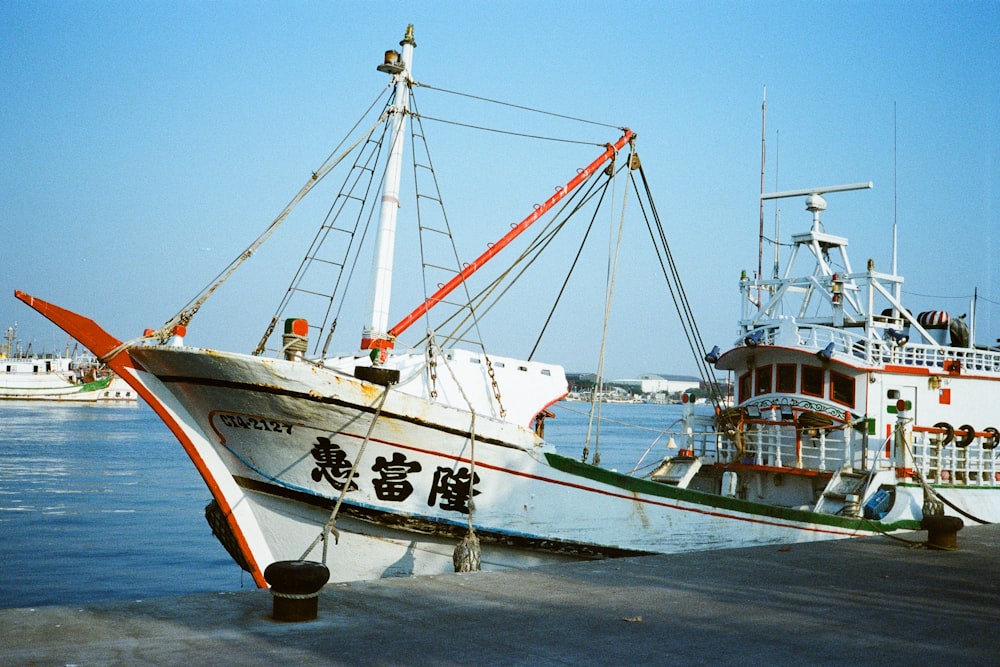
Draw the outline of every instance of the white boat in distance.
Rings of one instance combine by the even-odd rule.
[[[856,273],[847,262],[846,240],[822,230],[822,194],[845,188],[819,188],[780,194],[805,197],[816,214],[810,230],[795,237],[788,273],[772,280],[743,279],[740,286],[748,300],[734,348],[706,354],[680,287],[630,129],[597,150],[598,156],[476,260],[455,265],[449,277],[430,279],[425,302],[394,326],[387,326],[405,126],[421,147],[426,136],[412,96],[413,26],[397,51],[389,51],[378,69],[392,77],[381,122],[384,144],[370,131],[354,143],[360,152],[332,209],[362,224],[373,209],[378,217],[370,298],[359,352],[328,357],[340,296],[309,281],[316,268],[326,268],[328,287],[343,287],[333,269],[352,268],[364,230],[326,219],[281,306],[307,296],[322,302],[326,312],[313,321],[288,317],[279,343],[271,341],[284,312],[280,308],[253,355],[184,346],[185,327],[217,282],[159,330],[123,343],[86,318],[21,292],[16,295],[86,345],[139,391],[176,436],[212,492],[208,520],[235,560],[265,587],[264,570],[273,561],[308,559],[328,563],[333,581],[475,569],[478,542],[482,568],[522,567],[558,560],[823,540],[918,529],[924,511],[968,514],[989,522],[1000,518],[1000,472],[995,459],[997,432],[988,422],[1000,372],[1000,353],[941,339],[943,315],[926,320],[910,314],[898,300],[901,277],[868,267]],[[479,269],[540,218],[547,221],[520,261],[545,247],[572,212],[607,203],[601,195],[618,179],[640,200],[627,211],[640,217],[670,288],[656,294],[647,286],[649,302],[676,301],[706,381],[715,375],[711,364],[736,376],[736,403],[728,408],[715,383],[708,383],[717,412],[701,419],[688,409],[678,451],[648,477],[620,473],[558,454],[544,436],[545,410],[568,394],[561,366],[500,356],[468,342],[501,285],[472,286]],[[433,192],[415,199],[421,229],[428,237],[450,239],[446,216],[430,221],[441,197]],[[316,170],[293,204],[329,175],[339,158]],[[403,350],[403,336],[417,320],[427,327]],[[372,209],[361,208],[357,194],[380,190]],[[791,273],[792,264],[808,257],[814,262],[805,272]],[[429,159],[414,161],[416,177],[431,171]],[[421,235],[424,270],[443,266],[426,258]],[[429,318],[441,309],[450,314],[438,323]],[[384,169],[369,166],[379,156],[387,157]]]
[[[0,400],[57,402],[64,403],[136,403],[138,393],[93,359],[80,359],[71,355],[67,347],[64,355],[48,354],[37,355],[26,352],[19,352],[16,348],[16,325],[6,328],[4,341],[0,346]]]

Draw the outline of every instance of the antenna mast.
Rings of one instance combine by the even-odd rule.
[[[774,233],[773,246],[773,279],[778,279],[780,275],[779,257],[780,243],[780,205],[777,205],[775,211]],[[779,172],[780,146],[780,131],[776,131],[775,170],[775,189],[777,189],[779,182],[778,176]]]
[[[896,110],[896,103],[894,100],[894,144],[893,157],[894,161],[893,168],[894,172],[893,189],[894,202],[893,203],[893,222],[892,245],[892,274],[897,276],[897,207],[898,200],[897,181],[897,133]],[[898,303],[900,296],[900,283],[895,284],[894,297]]]
[[[765,192],[766,123],[766,84],[763,89],[762,114],[761,169],[760,180],[760,193],[761,195],[759,213],[759,242],[757,280],[759,286],[762,279],[762,264],[764,233],[764,201],[763,196]],[[761,307],[763,299],[760,288],[758,286],[757,303],[758,311]]]

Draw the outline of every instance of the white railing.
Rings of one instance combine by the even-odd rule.
[[[809,469],[825,471],[835,470],[851,460],[855,448],[848,429],[798,429],[794,426],[786,423],[763,421],[748,422],[742,434],[741,448],[729,437],[719,437],[717,446],[718,460],[722,462],[742,463],[748,465]]]
[[[984,446],[987,438],[977,437],[968,447],[959,447],[953,442],[941,447],[941,435],[919,432],[912,432],[912,437],[909,447],[912,459],[912,467],[916,469],[924,479],[933,484],[960,486],[977,486],[1000,487],[1000,447],[988,448]]]
[[[823,325],[797,324],[795,328],[795,340],[786,343],[819,350],[833,342],[834,353],[857,358],[870,365],[894,364],[908,366],[945,369],[946,363],[956,372],[962,370],[979,372],[1000,373],[1000,351],[971,348],[960,348],[914,343],[910,343],[900,346],[892,341],[857,333],[847,329]],[[778,323],[766,325],[755,330],[762,332],[759,345],[772,345],[782,343],[782,325]]]

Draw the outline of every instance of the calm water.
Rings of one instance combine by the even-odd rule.
[[[180,446],[148,406],[128,407],[63,406],[28,403],[0,403],[0,608],[68,604],[253,588],[253,581],[235,565],[211,533],[203,514],[210,495]],[[627,472],[652,442],[657,441],[646,463],[660,460],[666,452],[667,436],[660,436],[681,414],[678,406],[604,404],[600,451],[602,465]],[[547,435],[565,455],[579,458],[587,430],[586,403],[560,403],[553,410],[557,416],[547,422]],[[640,429],[625,427],[625,423],[641,425]]]
[[[177,442],[147,406],[66,406],[29,403],[1,403],[0,408],[0,574],[0,608],[88,602],[236,589],[254,586],[213,537],[203,514],[210,494]]]

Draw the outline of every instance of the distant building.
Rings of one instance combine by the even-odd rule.
[[[613,385],[626,386],[637,390],[642,394],[655,394],[662,393],[673,394],[700,389],[701,381],[698,377],[675,375],[646,373],[634,379],[613,380]]]

